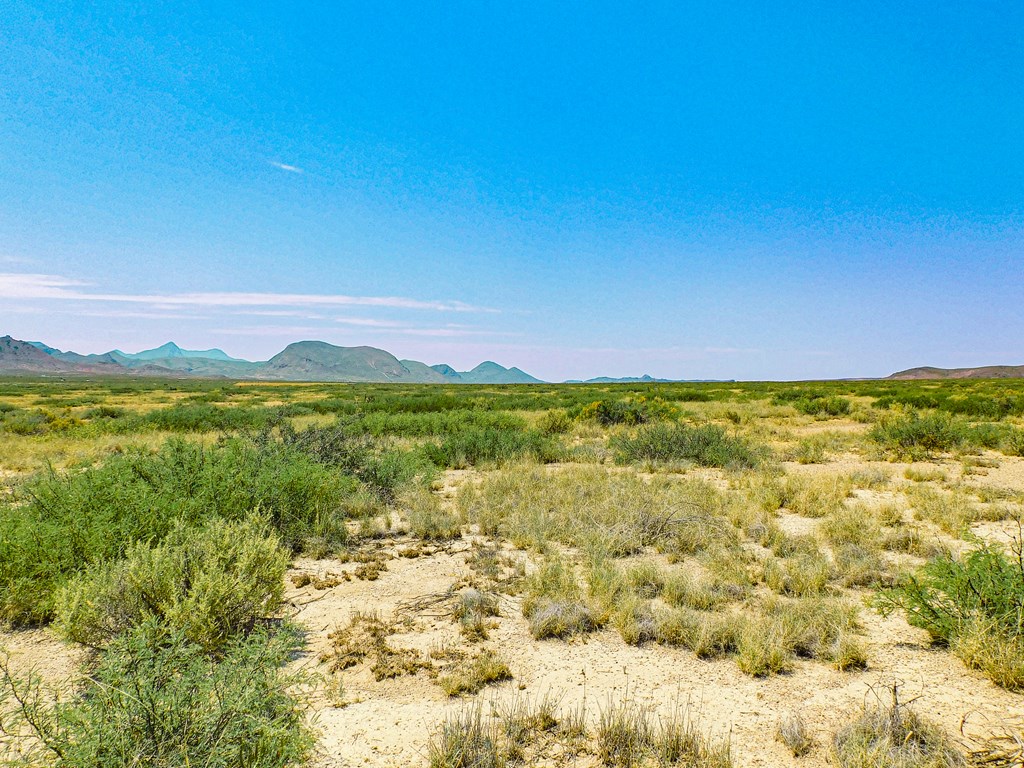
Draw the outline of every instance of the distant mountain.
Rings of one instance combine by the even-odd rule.
[[[599,377],[586,380],[567,380],[562,383],[571,384],[617,384],[640,383],[728,383],[735,380],[729,379],[675,379],[655,378],[645,374],[639,377],[623,377],[617,378],[603,377]]]
[[[959,379],[995,379],[1024,378],[1024,365],[1016,366],[988,366],[972,368],[962,368],[946,369],[934,367],[918,367],[895,373],[886,378],[893,380]]]
[[[37,374],[86,374],[306,381],[500,384],[507,383],[536,383],[540,381],[515,367],[509,369],[489,360],[468,372],[459,372],[447,365],[430,366],[415,360],[399,360],[387,351],[367,346],[343,347],[319,341],[304,341],[293,343],[266,362],[253,362],[231,357],[219,349],[201,350],[186,350],[171,342],[150,350],[130,354],[116,349],[106,353],[84,355],[69,351],[65,352],[41,342],[21,342],[8,336],[0,341],[0,373]]]
[[[461,381],[462,379],[461,374],[449,365],[445,364],[437,364],[437,365],[428,366],[436,372],[449,379],[455,379]]]
[[[492,361],[486,361],[467,372],[461,372],[457,375],[463,383],[478,384],[519,384],[542,383],[540,380],[515,367],[506,368]]]
[[[159,347],[134,353],[125,353],[115,350],[115,352],[129,359],[143,361],[164,360],[170,358],[197,358],[231,362],[249,362],[230,357],[220,349],[215,348],[207,350],[184,350],[173,342],[168,342]]]
[[[47,347],[39,342],[26,342],[14,339],[8,335],[0,338],[0,370],[13,373],[51,373],[74,372],[73,365],[51,355],[46,351]]]

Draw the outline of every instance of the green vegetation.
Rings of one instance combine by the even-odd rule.
[[[875,604],[884,614],[896,609],[904,609],[911,624],[926,629],[935,641],[946,645],[968,665],[979,669],[1000,686],[1015,690],[1024,689],[1024,566],[1021,559],[1021,547],[1018,539],[1011,558],[997,545],[989,544],[978,547],[959,559],[946,555],[934,558],[915,575],[907,576],[897,587],[879,592]]]
[[[301,764],[310,752],[314,741],[295,700],[285,691],[299,679],[281,672],[281,667],[299,646],[299,635],[287,630],[235,636],[216,658],[180,634],[150,621],[114,640],[88,678],[84,695],[64,695],[55,702],[37,679],[18,680],[4,670],[5,685],[0,696],[17,697],[15,724],[35,736],[35,744],[5,764],[29,768],[47,766],[62,768],[126,768],[143,765],[165,768],[190,765],[223,766],[227,768],[283,768]]]
[[[749,445],[747,441],[730,435],[722,428],[716,425],[687,426],[682,424],[656,424],[641,429],[631,436],[617,436],[612,439],[611,446],[618,463],[691,461],[700,466],[736,469],[757,467],[768,454],[765,449]]]
[[[940,645],[1008,690],[1024,690],[1024,580],[1019,551],[987,544],[1024,512],[1014,477],[1024,445],[1024,382],[998,381],[538,385],[522,386],[247,383],[136,380],[62,382],[0,379],[0,622],[17,627],[52,623],[61,636],[90,647],[82,685],[57,696],[34,679],[0,675],[6,726],[31,736],[14,765],[284,766],[302,763],[311,745],[298,694],[313,683],[292,678],[283,665],[303,641],[283,614],[284,573],[293,555],[338,556],[336,567],[302,560],[289,581],[311,600],[349,580],[389,580],[421,558],[465,558],[469,569],[390,616],[360,614],[333,630],[321,661],[330,668],[332,706],[345,706],[346,670],[360,663],[379,681],[420,674],[451,695],[471,696],[512,673],[494,649],[514,621],[544,643],[579,642],[601,630],[642,649],[658,644],[704,659],[727,659],[752,679],[803,670],[803,659],[848,672],[868,666],[858,607],[871,597],[882,611],[902,610]],[[708,741],[685,717],[660,719],[634,704],[609,702],[588,725],[582,713],[520,699],[483,717],[475,703],[443,725],[428,749],[435,766],[566,764],[583,753],[608,765],[730,765],[728,748]],[[835,739],[833,757],[839,765],[958,765],[933,731],[900,705],[870,712]],[[401,645],[419,608],[451,620],[445,638],[428,650]],[[780,722],[777,737],[796,756],[828,748],[796,713]],[[921,460],[909,469],[882,461]],[[507,606],[520,597],[522,617]]]

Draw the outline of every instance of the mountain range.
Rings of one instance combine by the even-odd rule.
[[[1024,365],[1016,366],[988,366],[969,368],[962,368],[946,369],[926,366],[909,369],[892,374],[887,378],[897,380],[948,379],[991,379],[1024,378]]]
[[[343,347],[320,341],[304,341],[292,343],[267,361],[254,362],[231,357],[220,349],[186,350],[171,341],[157,348],[129,354],[117,349],[105,353],[84,355],[70,351],[63,351],[42,342],[21,341],[7,336],[0,338],[0,374],[79,375],[119,375],[301,381],[508,384],[542,382],[516,367],[508,368],[488,360],[469,371],[461,372],[446,364],[430,366],[414,360],[400,360],[387,351],[367,346]]]

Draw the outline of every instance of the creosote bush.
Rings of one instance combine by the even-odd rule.
[[[280,604],[288,555],[262,521],[231,522],[213,519],[203,526],[191,527],[179,523],[160,544],[138,542],[129,548],[123,560],[95,565],[63,587],[57,599],[57,627],[68,639],[95,647],[103,646],[134,626],[156,623],[161,629],[184,634],[185,639],[209,652],[218,650],[238,634],[250,631],[258,619],[274,615]]]
[[[52,618],[54,596],[65,581],[88,566],[117,559],[136,541],[161,541],[179,522],[198,523],[210,518],[241,520],[258,511],[287,548],[298,551],[309,545],[332,550],[346,541],[346,504],[359,509],[360,483],[279,444],[259,447],[244,439],[232,438],[208,447],[171,439],[157,453],[127,453],[113,456],[98,466],[62,475],[51,471],[27,482],[20,491],[21,504],[8,505],[0,517],[0,620],[20,625],[44,622]]]
[[[1012,690],[1024,689],[1024,567],[1020,558],[1021,545],[1018,539],[1014,544],[1013,557],[1008,557],[1002,548],[994,544],[981,545],[960,558],[944,555],[932,559],[917,574],[906,577],[895,587],[876,594],[875,605],[884,614],[900,608],[905,611],[909,622],[928,631],[935,641],[947,645],[968,665],[979,669],[997,684]]]
[[[896,410],[885,414],[867,434],[884,450],[889,452],[893,458],[917,460],[927,458],[939,453],[952,451],[972,444],[971,426],[964,420],[941,411],[934,411],[923,415],[913,410]]]
[[[758,467],[767,457],[767,448],[753,446],[743,439],[729,435],[723,428],[712,424],[694,426],[660,423],[640,428],[633,436],[619,435],[613,437],[610,444],[618,463],[691,461],[700,466],[742,469]]]
[[[14,727],[29,735],[21,753],[7,756],[9,766],[71,768],[134,768],[141,765],[163,768],[200,765],[227,768],[282,768],[303,764],[314,743],[297,702],[287,692],[302,680],[280,669],[299,646],[299,634],[287,628],[234,636],[216,659],[179,632],[170,631],[150,620],[112,641],[85,682],[84,695],[55,697],[35,679],[21,680],[4,673],[5,692],[23,702],[14,712]]]

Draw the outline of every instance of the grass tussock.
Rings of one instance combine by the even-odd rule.
[[[866,709],[859,718],[836,733],[833,742],[833,756],[840,768],[956,768],[967,765],[964,757],[955,747],[950,737],[938,727],[905,706],[895,703]]]
[[[458,662],[437,678],[437,682],[447,695],[454,696],[466,693],[476,693],[489,684],[512,679],[512,674],[505,660],[496,652],[489,650],[483,650],[470,659]]]
[[[546,552],[552,541],[611,556],[632,555],[651,545],[667,553],[690,554],[718,544],[730,544],[736,537],[724,514],[723,495],[707,482],[656,478],[648,482],[631,472],[609,473],[598,467],[575,466],[552,473],[539,468],[521,468],[493,473],[478,486],[467,484],[459,491],[458,506],[465,519],[478,525],[484,534],[508,539],[518,546]]]

